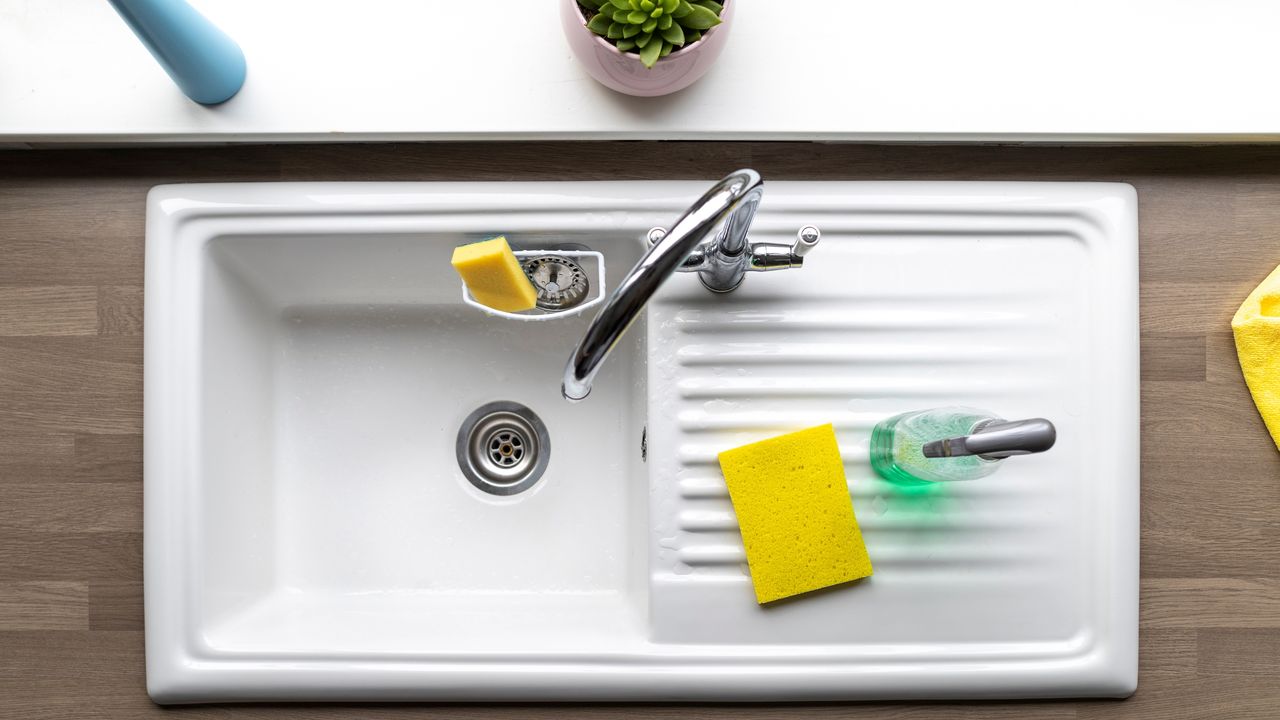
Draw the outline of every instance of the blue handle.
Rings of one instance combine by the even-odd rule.
[[[183,0],[109,0],[113,6],[185,95],[197,103],[211,105],[222,103],[234,96],[243,85],[246,74],[246,61],[243,53],[236,43]]]

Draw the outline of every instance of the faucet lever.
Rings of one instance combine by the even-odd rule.
[[[818,243],[822,235],[816,226],[807,225],[799,230],[795,241],[790,245],[774,243],[750,243],[751,259],[748,271],[767,271],[803,267],[804,258]]]
[[[807,225],[798,230],[796,240],[792,246],[793,253],[798,257],[802,257],[808,254],[817,245],[821,238],[821,231],[815,226],[811,225]]]
[[[821,232],[816,226],[806,225],[797,232],[796,240],[790,245],[748,242],[747,246],[750,251],[750,262],[744,269],[748,271],[768,271],[801,267],[805,256],[818,244],[821,238]],[[678,269],[681,272],[699,272],[703,270],[707,261],[707,254],[700,246],[694,249]],[[666,228],[653,227],[645,235],[651,248],[667,236]]]
[[[682,272],[696,272],[703,268],[707,260],[707,251],[700,245],[693,249],[676,270]],[[666,237],[668,231],[662,227],[654,227],[647,232],[646,237],[650,248],[654,247]]]

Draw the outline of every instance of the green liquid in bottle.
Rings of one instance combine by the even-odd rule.
[[[999,461],[973,456],[942,458],[926,458],[921,448],[928,442],[971,434],[980,423],[1000,419],[990,413],[968,408],[950,407],[901,414],[888,419],[876,425],[872,432],[870,458],[872,468],[885,479],[904,485],[973,479],[991,474],[999,467]]]

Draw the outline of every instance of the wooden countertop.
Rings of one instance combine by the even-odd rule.
[[[152,185],[173,182],[307,180],[708,179],[740,166],[754,167],[768,179],[1115,180],[1134,184],[1140,196],[1143,408],[1141,663],[1139,691],[1127,701],[840,705],[217,706],[171,711],[183,717],[603,717],[1100,718],[1274,718],[1280,714],[1280,457],[1252,405],[1237,364],[1228,321],[1249,290],[1280,262],[1280,147],[1029,148],[626,142],[622,143],[472,144],[25,151],[0,152],[0,718],[153,717],[167,712],[151,704],[144,690],[142,588],[142,315],[144,196]]]

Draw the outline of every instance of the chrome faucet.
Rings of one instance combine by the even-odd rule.
[[[569,402],[584,400],[590,392],[593,379],[613,347],[659,288],[673,272],[697,272],[704,286],[713,292],[726,293],[738,288],[747,271],[766,271],[801,267],[805,256],[818,242],[821,235],[815,226],[801,228],[794,244],[750,243],[747,234],[763,195],[763,181],[756,171],[744,169],[730,174],[718,182],[678,219],[671,229],[653,228],[648,232],[649,250],[621,282],[592,322],[567,363],[562,384],[562,394]],[[723,223],[720,232],[709,238],[713,230]]]

